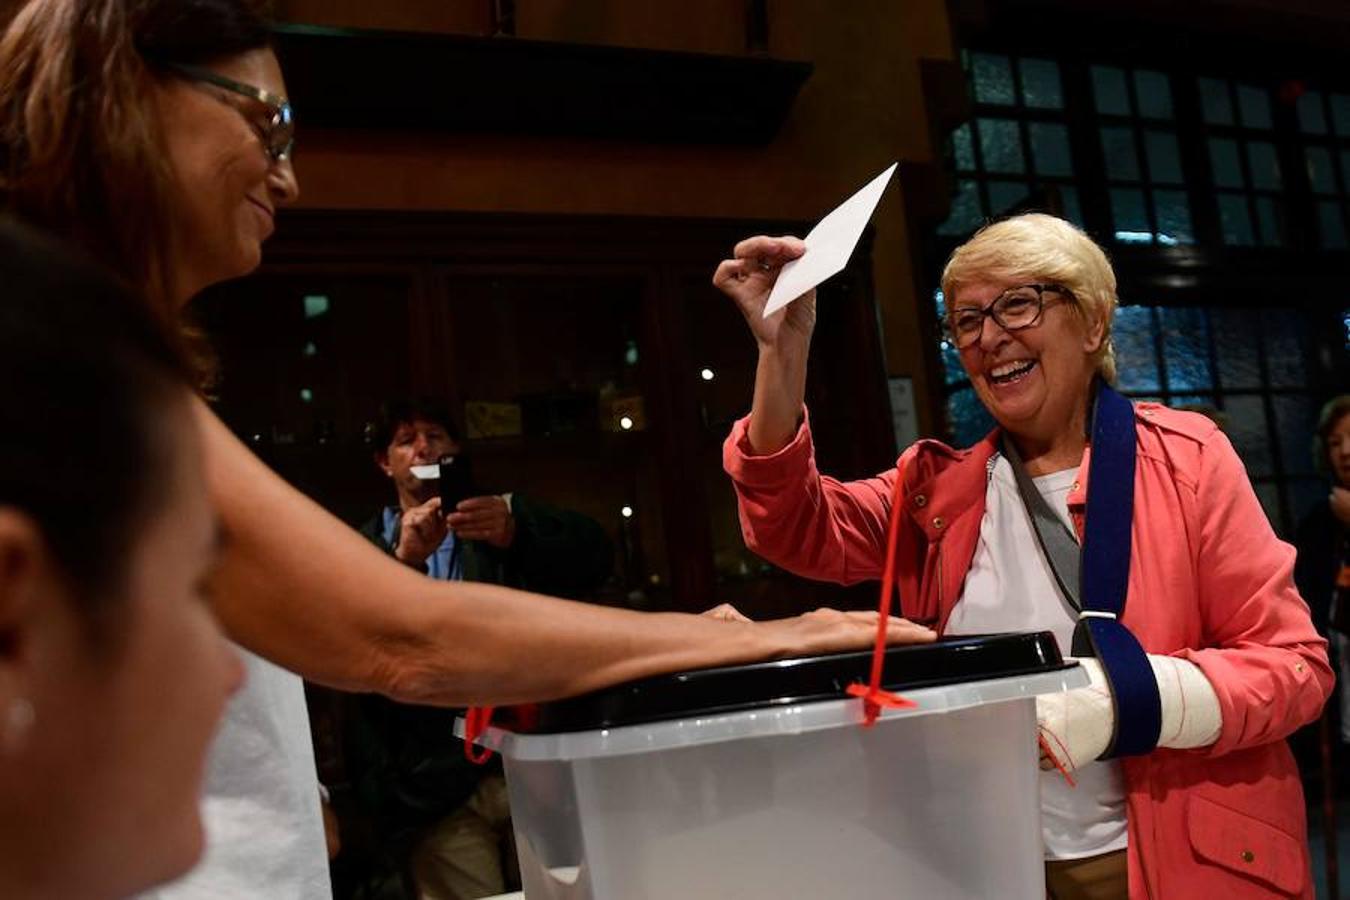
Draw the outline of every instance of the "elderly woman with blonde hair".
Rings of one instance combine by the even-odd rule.
[[[1333,683],[1325,648],[1292,581],[1294,549],[1275,537],[1231,444],[1210,419],[1147,402],[1131,403],[1116,392],[1110,329],[1117,300],[1115,275],[1103,250],[1077,228],[1049,215],[1026,214],[988,225],[952,254],[941,279],[947,308],[943,323],[979,398],[999,426],[975,446],[960,450],[926,439],[905,450],[894,468],[874,478],[842,483],[817,472],[804,398],[807,354],[816,313],[813,293],[766,318],[762,310],[782,264],[805,252],[796,238],[748,238],[718,268],[713,282],[739,304],[759,347],[752,413],[735,425],[724,446],[724,464],[736,487],[746,543],[767,559],[805,577],[847,584],[881,577],[894,505],[897,581],[903,614],[947,634],[1048,630],[1087,670],[1093,685],[1037,701],[1042,747],[1042,826],[1048,889],[1052,898],[1312,896],[1300,781],[1284,737],[1317,717]]]

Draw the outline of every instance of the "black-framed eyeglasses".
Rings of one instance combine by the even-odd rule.
[[[280,162],[290,158],[294,143],[294,119],[292,107],[287,99],[260,88],[240,82],[200,66],[172,63],[166,67],[190,80],[213,85],[243,96],[260,103],[268,110],[269,117],[265,125],[250,119],[258,133],[269,156],[275,161]]]
[[[943,320],[944,336],[959,349],[965,349],[979,340],[986,317],[990,318],[1005,331],[1011,332],[1033,327],[1040,321],[1047,301],[1043,295],[1047,292],[1057,294],[1067,300],[1074,300],[1073,292],[1061,285],[1048,283],[1034,283],[1010,287],[983,308],[965,307],[952,310]]]

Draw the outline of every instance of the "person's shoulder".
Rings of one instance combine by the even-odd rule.
[[[1156,432],[1161,440],[1181,439],[1204,445],[1222,431],[1215,421],[1202,413],[1171,408],[1153,401],[1139,401],[1134,404],[1136,421],[1143,430]]]
[[[974,445],[964,448],[958,448],[936,439],[921,439],[906,449],[899,461],[898,466],[906,472],[910,483],[931,478],[954,468],[976,467],[983,468],[997,447],[997,429]]]

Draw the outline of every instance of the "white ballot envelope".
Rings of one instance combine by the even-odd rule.
[[[894,163],[846,201],[824,217],[805,237],[806,250],[803,255],[783,266],[762,314],[767,317],[843,269],[846,265],[874,210],[898,165]]]

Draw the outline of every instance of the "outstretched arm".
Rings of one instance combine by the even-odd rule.
[[[433,581],[392,560],[282,480],[251,453],[201,401],[194,406],[202,437],[208,482],[228,538],[214,589],[215,607],[229,635],[253,651],[316,682],[346,690],[382,692],[401,700],[441,705],[500,704],[551,699],[664,672],[772,658],[866,647],[875,636],[876,614],[824,611],[769,623],[746,623],[680,614],[645,614],[553,599],[489,585]],[[932,641],[932,631],[896,620],[890,627],[891,641]]]

